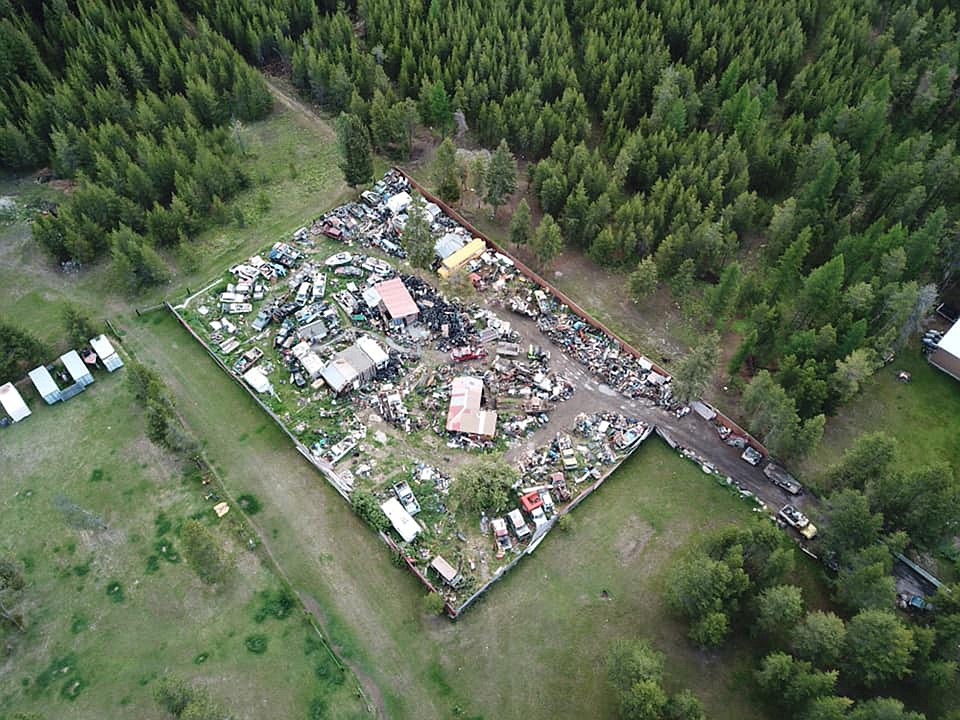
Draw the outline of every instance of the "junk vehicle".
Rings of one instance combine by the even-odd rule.
[[[451,353],[451,357],[454,362],[463,362],[478,359],[484,359],[487,355],[486,350],[480,347],[472,347],[466,346],[455,348]]]
[[[528,345],[527,356],[528,359],[540,362],[547,362],[550,358],[550,352],[538,345]]]
[[[312,300],[315,302],[323,298],[326,290],[327,277],[325,273],[316,273],[313,279],[314,279],[312,291]]]
[[[501,342],[496,345],[496,353],[498,356],[509,357],[517,357],[520,352],[520,348],[517,343]]]
[[[254,347],[242,354],[234,364],[234,369],[237,373],[241,374],[251,367],[263,357],[263,352],[259,348]]]
[[[781,509],[778,516],[790,526],[797,530],[802,536],[808,539],[813,539],[817,534],[817,529],[802,512],[792,505],[788,504]]]
[[[334,267],[347,264],[351,262],[353,257],[352,253],[346,252],[339,252],[326,259],[325,264],[330,267]]]
[[[244,303],[231,303],[224,305],[222,309],[225,314],[244,314],[252,311],[253,307],[251,303],[242,302]]]
[[[545,513],[549,516],[553,515],[555,511],[555,506],[554,501],[549,491],[550,490],[541,490],[540,495]]]
[[[297,305],[302,306],[306,304],[311,295],[311,290],[312,286],[310,282],[302,282],[298,289],[295,302]]]
[[[763,459],[763,455],[758,451],[749,445],[746,445],[740,457],[748,463],[754,466],[758,466]]]
[[[503,553],[512,549],[512,545],[506,521],[502,518],[494,518],[491,522],[491,524],[498,551],[498,557],[502,557]]]
[[[571,448],[566,448],[561,450],[560,454],[562,466],[563,466],[564,470],[575,470],[580,466],[574,450]]]
[[[261,309],[252,323],[253,329],[259,332],[265,328],[271,321],[271,312],[267,309]]]
[[[408,483],[404,482],[399,482],[393,485],[393,489],[398,499],[401,503],[409,515],[414,515],[420,512],[421,508]]]
[[[519,509],[513,509],[507,514],[511,525],[519,541],[522,540],[529,536],[531,532],[522,515]]]
[[[764,468],[763,472],[771,482],[791,494],[797,496],[802,495],[804,491],[803,487],[783,468],[775,463],[771,462]]]

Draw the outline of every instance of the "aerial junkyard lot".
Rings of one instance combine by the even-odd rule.
[[[803,491],[781,470],[772,473],[761,446],[713,408],[696,402],[692,411],[671,401],[669,373],[597,326],[501,253],[430,202],[425,207],[435,244],[437,273],[411,274],[401,236],[411,199],[409,180],[391,170],[371,190],[296,231],[292,237],[232,266],[224,275],[174,309],[213,356],[248,388],[291,436],[298,448],[425,581],[443,593],[449,613],[455,616],[527,551],[532,551],[564,512],[573,508],[654,431],[720,481],[771,514]],[[499,454],[520,473],[509,508],[496,518],[465,510],[451,492],[460,465],[490,453]],[[816,533],[799,510],[780,516],[808,541]]]

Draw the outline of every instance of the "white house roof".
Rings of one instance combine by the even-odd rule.
[[[56,383],[45,366],[40,366],[28,372],[28,375],[41,396],[45,398],[53,394],[59,394],[60,390]]]
[[[938,343],[937,347],[954,356],[960,358],[960,322],[956,322],[944,335]]]
[[[83,379],[89,379],[90,374],[89,370],[80,357],[76,350],[70,350],[59,358],[75,382],[79,382]]]
[[[267,377],[259,367],[254,367],[244,373],[243,378],[256,392],[261,393],[270,391],[271,385]]]
[[[18,422],[32,413],[13,384],[9,382],[0,387],[0,404],[13,421]]]
[[[421,527],[417,522],[403,507],[397,498],[392,497],[382,503],[381,508],[395,529],[404,541],[408,542],[412,542],[420,531]]]
[[[368,356],[375,366],[379,367],[385,364],[389,361],[389,356],[380,346],[375,340],[367,336],[363,336],[356,341],[356,345]]]

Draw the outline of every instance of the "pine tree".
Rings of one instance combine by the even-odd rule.
[[[423,198],[419,194],[415,194],[408,208],[408,218],[403,230],[403,241],[408,258],[413,266],[422,269],[428,269],[432,265],[435,254],[433,239],[430,231],[429,220],[424,208]]]
[[[656,291],[658,283],[658,273],[656,264],[651,256],[647,256],[640,261],[637,266],[635,271],[631,274],[629,280],[630,294],[635,302],[639,302],[645,299]]]
[[[511,220],[509,228],[509,233],[510,241],[516,245],[526,245],[530,237],[531,212],[526,198],[522,198]]]
[[[532,240],[532,248],[541,265],[547,266],[559,255],[563,247],[563,240],[559,226],[550,214],[545,214],[541,221]]]
[[[371,181],[373,174],[372,155],[368,132],[362,121],[355,115],[342,113],[337,120],[337,130],[340,152],[341,156],[339,166],[347,183],[353,188]]]
[[[438,146],[434,163],[433,179],[439,195],[441,199],[448,203],[457,203],[460,198],[460,169],[458,161],[456,148],[452,140],[448,137]]]
[[[678,400],[685,403],[698,398],[707,386],[717,366],[719,349],[719,336],[715,333],[710,333],[682,359],[673,373],[672,388],[674,397]]]
[[[517,164],[505,140],[501,140],[491,157],[487,168],[486,177],[487,190],[485,200],[492,207],[495,218],[497,209],[504,204],[508,197],[516,191],[517,185]]]

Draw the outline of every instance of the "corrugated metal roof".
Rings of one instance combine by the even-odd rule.
[[[45,366],[40,366],[27,373],[39,393],[45,400],[50,396],[54,396],[54,401],[59,399],[60,389]]]
[[[367,336],[363,336],[357,340],[356,345],[368,356],[375,366],[379,367],[385,364],[389,361],[389,356],[380,346],[375,340]]]
[[[496,432],[497,412],[480,410],[483,388],[483,382],[478,378],[467,376],[454,378],[451,389],[451,397],[446,426],[447,431],[492,437]]]
[[[60,357],[61,361],[75,382],[78,382],[85,385],[93,382],[92,376],[80,357],[76,350],[72,350]]]
[[[418,314],[419,309],[400,278],[394,278],[374,286],[381,297],[388,314],[393,319],[404,319]]]
[[[434,248],[438,257],[443,260],[457,252],[465,245],[467,238],[455,233],[448,233],[436,240]]]
[[[335,393],[339,393],[357,378],[358,374],[348,361],[338,357],[334,357],[321,371],[321,375],[324,380],[331,388]]]
[[[109,340],[106,336],[102,334],[90,340],[91,347],[103,363],[107,370],[111,372],[123,366],[122,360],[116,352]]]

